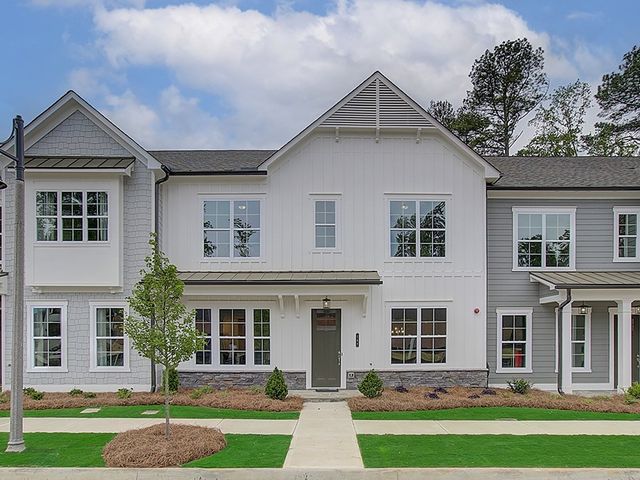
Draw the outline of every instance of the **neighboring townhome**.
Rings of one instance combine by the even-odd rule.
[[[610,158],[604,157],[546,158],[510,157],[488,159],[502,174],[501,179],[488,187],[487,214],[488,244],[488,357],[490,383],[500,385],[514,378],[524,378],[533,382],[537,388],[560,389],[565,392],[624,389],[639,379],[640,363],[640,275],[640,243],[638,239],[638,222],[640,214],[640,158]]]

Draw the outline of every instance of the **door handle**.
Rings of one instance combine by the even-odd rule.
[[[342,353],[341,351],[338,351],[337,357],[338,361],[338,365],[340,366],[341,365],[341,361]]]

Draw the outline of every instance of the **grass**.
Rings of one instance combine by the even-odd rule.
[[[640,468],[640,457],[635,453],[640,443],[637,437],[629,436],[576,436],[530,435],[523,436],[507,435],[359,435],[358,440],[365,467],[370,468],[485,467],[490,467],[603,468]]]
[[[102,406],[100,412],[91,414],[85,414],[79,413],[86,407],[78,408],[45,409],[39,410],[25,410],[25,417],[61,417],[112,418],[164,418],[163,405],[138,405],[134,406]],[[172,418],[219,418],[242,419],[270,419],[275,420],[298,419],[300,412],[292,411],[276,412],[252,410],[243,410],[203,407],[192,406],[174,405],[169,408]],[[146,410],[160,410],[156,415],[141,415]],[[0,411],[0,417],[9,417],[9,410]]]
[[[4,449],[9,437],[9,433],[0,433],[0,466],[5,467],[100,467],[105,465],[101,455],[104,445],[112,439],[115,434],[107,433],[28,433],[24,435],[27,448],[23,453],[5,453]]]
[[[402,411],[358,412],[352,412],[352,419],[357,420],[491,420],[506,419],[529,420],[640,420],[640,414],[632,413],[620,413],[551,409],[524,407],[470,407],[468,408],[459,408],[432,410]]]
[[[193,461],[184,465],[186,467],[211,468],[281,468],[284,463],[292,437],[288,435],[248,435],[226,434],[228,444],[226,448],[212,456]]]

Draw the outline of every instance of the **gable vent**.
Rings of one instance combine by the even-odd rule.
[[[433,125],[424,116],[381,80],[376,78],[329,116],[321,125],[328,127],[429,127]]]

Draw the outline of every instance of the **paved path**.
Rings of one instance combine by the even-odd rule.
[[[305,402],[284,464],[284,468],[325,468],[329,466],[336,469],[351,468],[364,468],[358,445],[350,410],[345,402]]]

